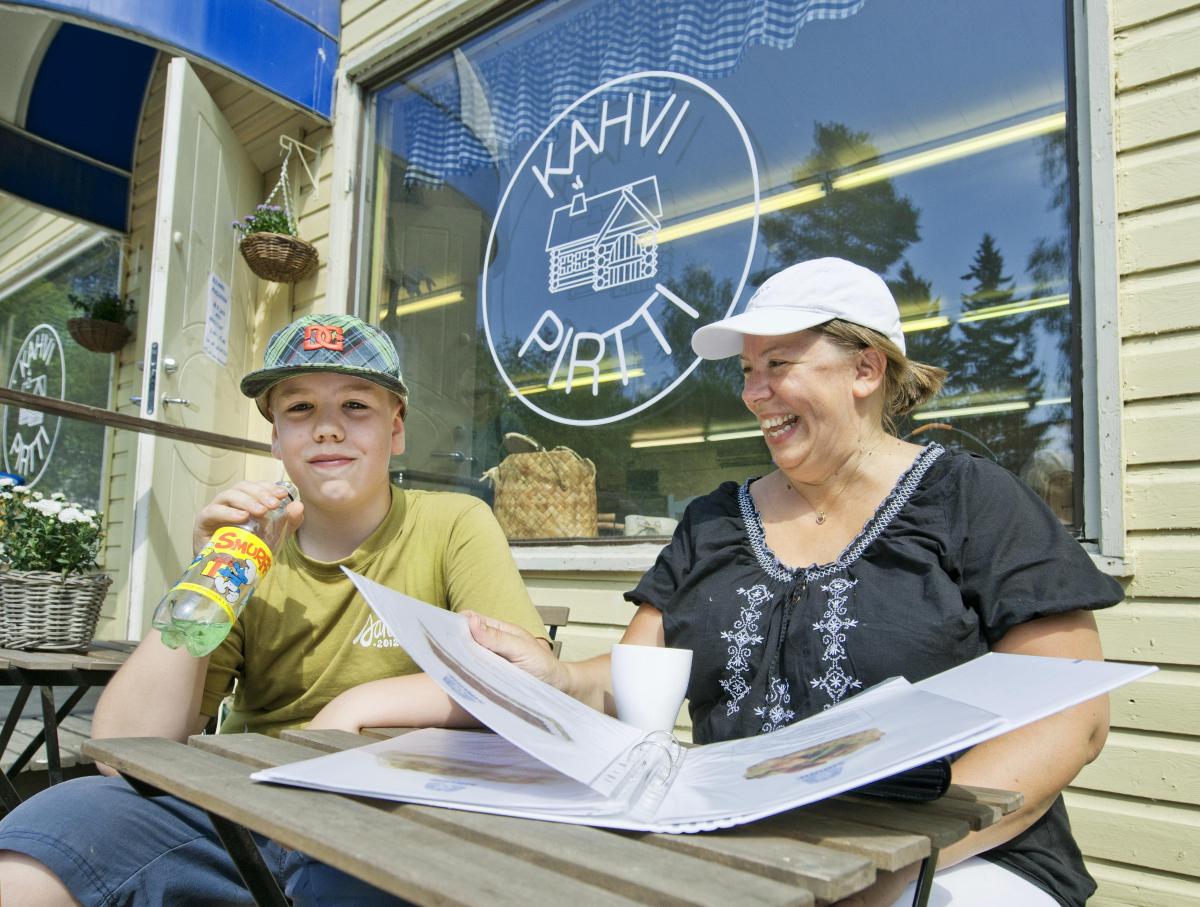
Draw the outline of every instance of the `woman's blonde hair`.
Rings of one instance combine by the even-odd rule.
[[[886,357],[885,392],[882,419],[885,429],[894,434],[897,421],[917,406],[933,398],[940,390],[947,376],[947,370],[911,360],[891,340],[873,329],[839,319],[835,319],[812,329],[838,345],[856,352],[869,347],[879,350]]]

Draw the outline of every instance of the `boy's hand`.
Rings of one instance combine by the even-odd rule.
[[[193,529],[193,553],[198,554],[216,530],[224,526],[235,526],[262,516],[287,498],[287,491],[277,484],[245,481],[221,492],[197,514]],[[299,527],[303,520],[303,503],[294,501],[287,505],[286,513],[288,524],[282,537]]]

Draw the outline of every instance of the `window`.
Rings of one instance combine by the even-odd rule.
[[[365,203],[369,240],[362,283],[370,315],[396,339],[413,396],[403,468],[409,480],[489,494],[476,479],[503,459],[510,432],[573,450],[595,462],[601,537],[667,529],[692,497],[773,468],[758,429],[740,401],[737,361],[697,362],[687,343],[694,328],[741,306],[764,277],[794,261],[824,255],[846,256],[885,275],[901,307],[910,355],[952,372],[943,394],[900,426],[900,435],[973,450],[1021,475],[1076,531],[1082,526],[1075,173],[1070,133],[1067,11],[1039,0],[886,3],[868,0],[749,4],[677,0],[658,4],[570,0],[537,4],[374,90],[368,102],[371,141]]]
[[[106,408],[109,402],[112,356],[86,351],[70,338],[65,323],[76,315],[68,295],[85,296],[119,290],[120,247],[112,241],[96,243],[0,298],[0,373],[10,389]],[[3,470],[20,476],[31,486],[47,493],[61,491],[68,499],[99,508],[105,443],[104,426],[7,405],[2,411]]]

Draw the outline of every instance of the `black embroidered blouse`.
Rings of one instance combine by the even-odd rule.
[[[806,717],[893,675],[919,680],[983,654],[1013,626],[1038,617],[1116,604],[1124,593],[1115,581],[1100,573],[1046,505],[1011,474],[987,460],[934,445],[926,446],[845,551],[833,563],[789,568],[766,546],[762,524],[746,484],[727,483],[689,505],[671,541],[627,599],[662,610],[667,645],[693,649],[693,668],[688,694],[696,741],[709,742],[756,735]],[[1053,809],[1027,832],[985,856],[1022,873],[1066,904],[1083,904],[1095,886],[1083,867],[1060,798]]]

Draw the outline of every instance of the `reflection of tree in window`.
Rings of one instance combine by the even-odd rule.
[[[1039,372],[1036,363],[1036,340],[1033,332],[1038,313],[1026,313],[959,323],[963,341],[954,367],[956,395],[966,404],[1032,402],[1040,387]],[[1038,449],[1049,427],[1048,423],[1031,419],[1028,409],[1013,412],[977,415],[971,418],[970,429],[997,452],[1000,463],[1014,472],[1020,472],[1031,452]],[[1016,296],[1011,277],[1004,274],[1004,258],[992,236],[984,232],[971,266],[961,279],[973,281],[973,289],[962,296],[964,312],[1010,304]]]
[[[1042,182],[1050,191],[1050,200],[1047,207],[1058,215],[1060,229],[1055,236],[1037,238],[1027,260],[1026,269],[1033,283],[1031,298],[1039,298],[1068,292],[1072,261],[1070,250],[1070,216],[1071,184],[1066,131],[1040,138],[1041,172]],[[1071,307],[1063,306],[1042,311],[1038,328],[1053,340],[1057,354],[1053,373],[1044,376],[1043,394],[1047,396],[1060,396],[1057,387],[1069,387],[1071,380]]]
[[[920,211],[908,197],[899,196],[890,179],[846,190],[833,191],[831,185],[834,174],[848,167],[878,156],[878,151],[870,142],[868,133],[855,131],[840,123],[816,123],[814,130],[814,150],[792,175],[796,185],[819,177],[826,181],[827,194],[819,200],[797,209],[763,216],[760,230],[773,259],[772,271],[797,261],[828,256],[843,257],[881,274],[888,271],[900,258],[907,247],[920,239],[919,222]]]

